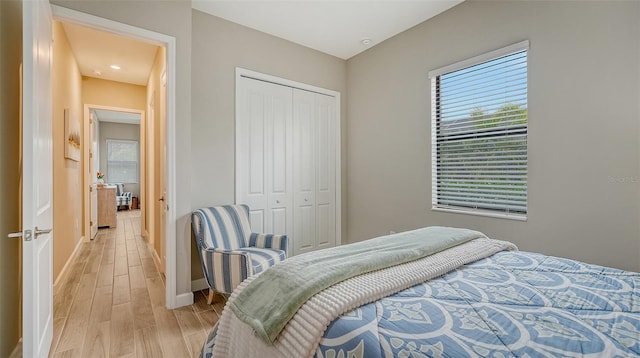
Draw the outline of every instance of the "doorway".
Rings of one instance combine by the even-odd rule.
[[[141,129],[145,115],[144,111],[128,108],[113,107],[84,103],[85,123],[88,134],[86,139],[88,154],[88,170],[87,174],[91,180],[87,197],[89,202],[88,209],[89,215],[84,221],[88,228],[89,238],[93,240],[98,232],[98,228],[110,221],[107,215],[113,210],[104,210],[105,206],[111,207],[114,205],[98,205],[98,192],[105,185],[116,183],[122,183],[123,193],[132,193],[120,196],[120,206],[130,209],[139,209],[138,202],[145,202],[141,188],[145,186],[141,173],[145,168],[142,164],[146,151],[141,150],[146,142]],[[140,222],[139,232],[144,232],[144,223]],[[98,215],[98,211],[103,211],[102,215]]]
[[[175,38],[162,34],[101,18],[61,7],[52,5],[54,19],[108,32],[158,45],[167,50],[165,55],[166,63],[166,115],[163,124],[166,129],[165,141],[167,154],[164,163],[166,167],[166,196],[163,197],[166,209],[166,224],[159,230],[165,233],[166,237],[164,244],[166,252],[166,265],[165,269],[166,281],[166,304],[168,308],[175,308],[179,304],[176,292],[176,252],[175,207],[171,204],[175,195],[175,139],[174,135],[175,121],[175,77],[176,47]],[[87,174],[84,180],[84,187],[88,188],[92,180]]]

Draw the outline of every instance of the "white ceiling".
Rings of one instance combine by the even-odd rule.
[[[379,1],[361,0],[338,1],[334,0],[287,0],[283,1],[265,0],[252,1],[236,0],[192,0],[193,8],[317,50],[343,59],[347,59],[458,4],[464,0],[383,0]],[[158,46],[81,26],[63,22],[63,26],[82,75],[92,77],[146,86]],[[361,44],[364,37],[372,40],[368,46]],[[117,64],[122,68],[118,71],[109,67]]]
[[[99,109],[94,109],[95,114],[97,118],[100,122],[112,122],[117,123],[136,124],[140,124],[140,114],[138,113],[125,112]]]
[[[238,23],[243,25],[320,51],[343,59],[347,59],[454,6],[464,0],[392,0],[374,1],[362,0],[340,1],[297,0],[279,1],[268,0],[252,1],[224,0],[192,0],[192,8]],[[368,46],[361,43],[365,37],[372,40]]]
[[[63,23],[63,26],[82,75],[97,78],[146,86],[158,47],[154,45],[120,36],[69,23]],[[110,65],[118,65],[122,68],[118,70],[111,69]],[[101,71],[100,75],[96,75],[95,71]]]

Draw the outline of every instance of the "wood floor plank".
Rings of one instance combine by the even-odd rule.
[[[158,274],[154,278],[147,278],[147,285],[151,301],[152,307],[165,307],[165,288],[161,278]]]
[[[79,283],[66,282],[60,292],[55,296],[54,303],[54,319],[65,318],[65,320],[68,315],[75,295],[79,286]]]
[[[112,303],[113,301],[112,286],[103,286],[96,289],[90,315],[90,320],[93,324],[110,320],[112,313]]]
[[[191,306],[187,306],[185,307],[181,307],[173,310],[173,312],[176,317],[181,328],[182,333],[185,337],[199,332],[203,331],[203,327],[198,317],[195,312]]]
[[[101,265],[112,264],[116,263],[115,262],[115,247],[110,248],[106,247],[108,245],[105,245],[105,248],[103,252],[103,256],[101,261]]]
[[[123,303],[130,302],[130,296],[129,275],[122,275],[114,277],[113,294],[113,306],[118,305]]]
[[[156,268],[154,260],[150,256],[141,260],[142,262],[143,269],[145,273],[145,277],[150,278],[157,276],[159,274],[157,268]]]
[[[76,348],[81,348],[83,344],[84,339],[88,322],[87,318],[89,315],[91,304],[92,298],[81,300],[74,300],[69,316],[66,322],[57,347],[56,352],[62,352]]]
[[[52,356],[55,358],[81,358],[81,350],[78,348],[73,348],[75,349],[71,349],[61,352],[57,352]]]
[[[142,288],[146,288],[146,281],[142,267],[143,266],[131,266],[129,267],[129,271],[130,283],[131,289]]]
[[[139,329],[148,327],[153,326],[156,324],[152,309],[151,301],[146,287],[142,288],[138,288],[132,289],[131,294],[131,299],[133,311],[134,319],[134,328]]]
[[[141,358],[151,358],[162,357],[163,355],[160,342],[158,336],[157,329],[154,325],[146,328],[136,329],[134,335],[136,357]]]
[[[102,246],[101,244],[100,249],[94,250],[92,250],[84,270],[84,273],[96,273],[99,271],[102,253]]]
[[[137,248],[135,248],[134,251],[127,250],[127,255],[128,263],[129,267],[136,266],[141,266],[141,262],[140,258],[138,254]],[[133,246],[136,247],[135,243],[132,243]]]
[[[186,345],[177,320],[173,313],[164,307],[153,307],[154,316],[157,324],[158,333],[162,346],[163,351],[166,357],[189,357],[189,351]]]
[[[75,296],[75,300],[83,300],[92,297],[95,289],[97,274],[95,273],[87,273],[83,274],[79,284],[79,286]]]
[[[219,319],[219,315],[214,311],[212,310],[208,310],[210,311],[202,311],[197,313],[198,316],[205,330],[209,330],[212,329]]]
[[[198,312],[207,310],[211,310],[213,308],[208,304],[207,303],[207,298],[206,294],[201,291],[195,291],[197,292],[193,292],[194,298],[194,302],[193,306],[195,311]]]
[[[192,358],[196,358],[199,357],[201,351],[204,343],[206,341],[207,335],[203,331],[199,331],[199,332],[186,336],[185,339]]]
[[[134,334],[131,304],[128,302],[122,304],[113,306],[110,331],[110,355],[116,357],[124,356],[128,354],[135,353],[134,342]]]
[[[113,286],[114,270],[114,264],[101,264],[100,270],[98,273],[96,287]]]
[[[110,356],[110,337],[111,321],[104,321],[90,326],[87,332],[82,350],[82,357],[93,357],[97,358]]]
[[[148,246],[146,241],[145,240],[145,239],[140,236],[138,236],[137,245],[139,254],[141,259],[150,258],[151,256],[149,252]]]
[[[213,302],[212,306],[215,312],[219,315],[221,315],[223,311],[227,301],[227,299],[228,298],[224,297],[222,299]]]
[[[126,250],[125,251],[124,250],[125,254],[124,256],[118,256],[117,252],[116,255],[114,266],[114,276],[117,276],[124,275],[128,274],[128,265],[127,261]]]
[[[52,344],[51,347],[50,352],[53,353],[56,351],[61,334],[64,328],[64,325],[66,321],[66,317],[64,317],[60,318],[54,319],[53,326],[54,331],[53,332]],[[49,355],[52,356],[52,354]]]

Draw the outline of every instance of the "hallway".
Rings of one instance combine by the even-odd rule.
[[[83,243],[63,283],[56,287],[54,294],[54,334],[50,357],[197,357],[209,331],[217,321],[222,312],[223,302],[207,306],[205,292],[194,292],[194,305],[168,311],[165,306],[165,289],[162,277],[157,270],[149,249],[140,234],[140,210],[118,212],[117,229],[100,229],[95,239],[88,243]]]

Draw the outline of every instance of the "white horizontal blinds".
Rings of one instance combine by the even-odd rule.
[[[111,183],[138,183],[138,141],[116,140],[106,140],[107,148],[107,181]]]
[[[433,167],[433,207],[484,211],[489,210],[523,215],[527,213],[527,48],[500,56],[432,77],[432,129],[435,133],[432,163]]]

